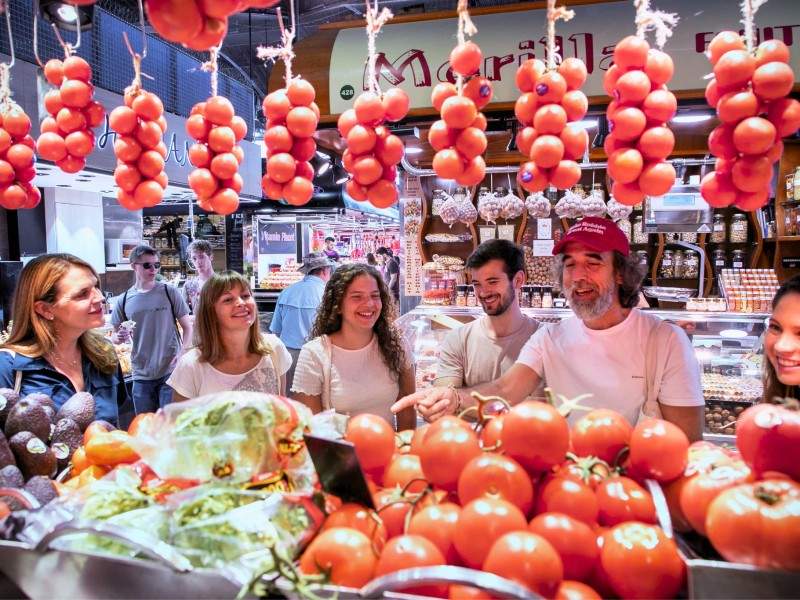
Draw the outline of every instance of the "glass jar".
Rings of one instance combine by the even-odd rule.
[[[683,272],[683,278],[692,279],[699,277],[699,255],[693,251],[688,250],[684,253]]]
[[[456,306],[462,307],[466,307],[467,305],[468,286],[464,285],[459,285],[456,289]]]
[[[745,263],[746,255],[744,250],[738,249],[732,252],[731,268],[736,269],[741,269],[745,268]]]
[[[800,164],[796,169],[794,173],[793,184],[793,199],[796,201],[800,201]],[[789,197],[787,194],[787,200]]]
[[[469,285],[467,296],[467,307],[477,307],[477,299],[473,288]]]
[[[629,219],[621,219],[616,222],[617,225],[624,234],[629,243],[632,241],[632,225]]]
[[[727,264],[727,256],[725,250],[720,248],[713,251],[712,256],[712,263],[715,273],[719,274],[722,270],[726,268]]]
[[[797,234],[797,222],[796,211],[794,207],[790,206],[786,206],[784,212],[784,235],[788,236],[792,236]]]
[[[680,240],[684,242],[691,243],[697,243],[698,239],[698,234],[695,232],[684,232],[680,234]]]
[[[678,279],[685,277],[683,270],[684,264],[684,252],[681,250],[676,250],[674,253],[674,277]]]
[[[640,214],[635,216],[633,224],[633,244],[646,244],[648,241],[648,235],[644,232],[643,215]]]
[[[531,308],[531,298],[529,288],[529,286],[522,286],[520,293],[520,307],[525,308]]]
[[[541,288],[537,287],[533,287],[531,294],[531,308],[538,309],[542,308],[542,301]]]
[[[713,222],[712,231],[710,237],[710,241],[713,243],[724,243],[726,236],[726,228],[724,215],[720,213],[716,213],[713,217]]]
[[[542,296],[542,308],[553,308],[553,300],[552,289],[548,287],[545,287]]]
[[[671,279],[675,277],[675,269],[674,252],[671,250],[665,250],[661,262],[659,269],[659,277],[667,279]]]
[[[733,243],[743,243],[747,242],[748,234],[748,230],[747,215],[743,214],[736,214],[732,216],[729,241]]]

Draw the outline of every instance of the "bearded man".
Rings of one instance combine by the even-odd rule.
[[[588,217],[571,228],[554,249],[558,278],[575,316],[539,328],[522,349],[516,363],[496,380],[470,389],[440,388],[419,392],[401,399],[391,408],[395,412],[413,404],[426,420],[432,421],[472,405],[471,390],[486,395],[499,395],[514,405],[533,393],[543,380],[557,394],[570,398],[585,394],[591,395],[580,403],[585,407],[613,409],[634,425],[642,414],[660,417],[680,427],[692,441],[702,439],[704,401],[700,381],[700,370],[689,340],[682,329],[636,308],[644,271],[630,254],[629,243],[619,228],[610,220]],[[583,413],[572,411],[570,422],[578,420]]]

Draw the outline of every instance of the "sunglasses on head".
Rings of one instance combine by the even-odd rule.
[[[161,268],[161,263],[159,262],[143,262],[139,263],[135,263],[141,266],[146,270],[155,269],[157,270]]]

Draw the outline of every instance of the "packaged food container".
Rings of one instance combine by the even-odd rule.
[[[724,215],[720,213],[716,213],[713,217],[712,231],[710,237],[710,241],[713,243],[721,243],[725,241],[726,237],[726,227]]]
[[[744,250],[738,249],[732,252],[731,268],[736,269],[741,269],[745,268],[746,255]]]
[[[674,278],[684,278],[685,276],[683,271],[684,261],[684,252],[681,250],[676,250],[674,253]]]
[[[747,215],[741,214],[736,214],[732,216],[729,241],[733,243],[742,243],[747,242],[748,236],[748,230]]]
[[[699,277],[699,256],[695,251],[688,250],[684,253],[683,268],[683,278],[695,278]]]
[[[669,279],[675,278],[675,268],[674,251],[665,249],[659,269],[659,277]]]

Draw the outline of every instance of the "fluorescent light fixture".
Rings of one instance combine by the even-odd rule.
[[[327,160],[330,160],[330,155],[320,151],[316,151],[316,154],[319,158]]]
[[[326,173],[331,167],[331,163],[330,162],[326,162],[321,164],[317,171],[317,175],[320,176]]]
[[[697,123],[706,121],[711,119],[714,117],[710,114],[686,114],[682,115],[678,115],[673,118],[671,122],[678,123]]]
[[[78,16],[77,11],[75,7],[70,5],[63,5],[58,7],[56,11],[60,19],[66,22],[73,23],[77,22]]]
[[[723,338],[732,339],[739,339],[747,337],[748,333],[745,331],[737,329],[727,329],[720,331],[719,336]]]
[[[341,177],[334,182],[337,184],[342,184],[347,182],[349,178],[350,177],[346,175]]]
[[[595,129],[598,125],[598,119],[584,119],[573,123],[584,129]]]
[[[419,147],[408,147],[404,150],[406,154],[419,154],[423,152],[423,149]]]

